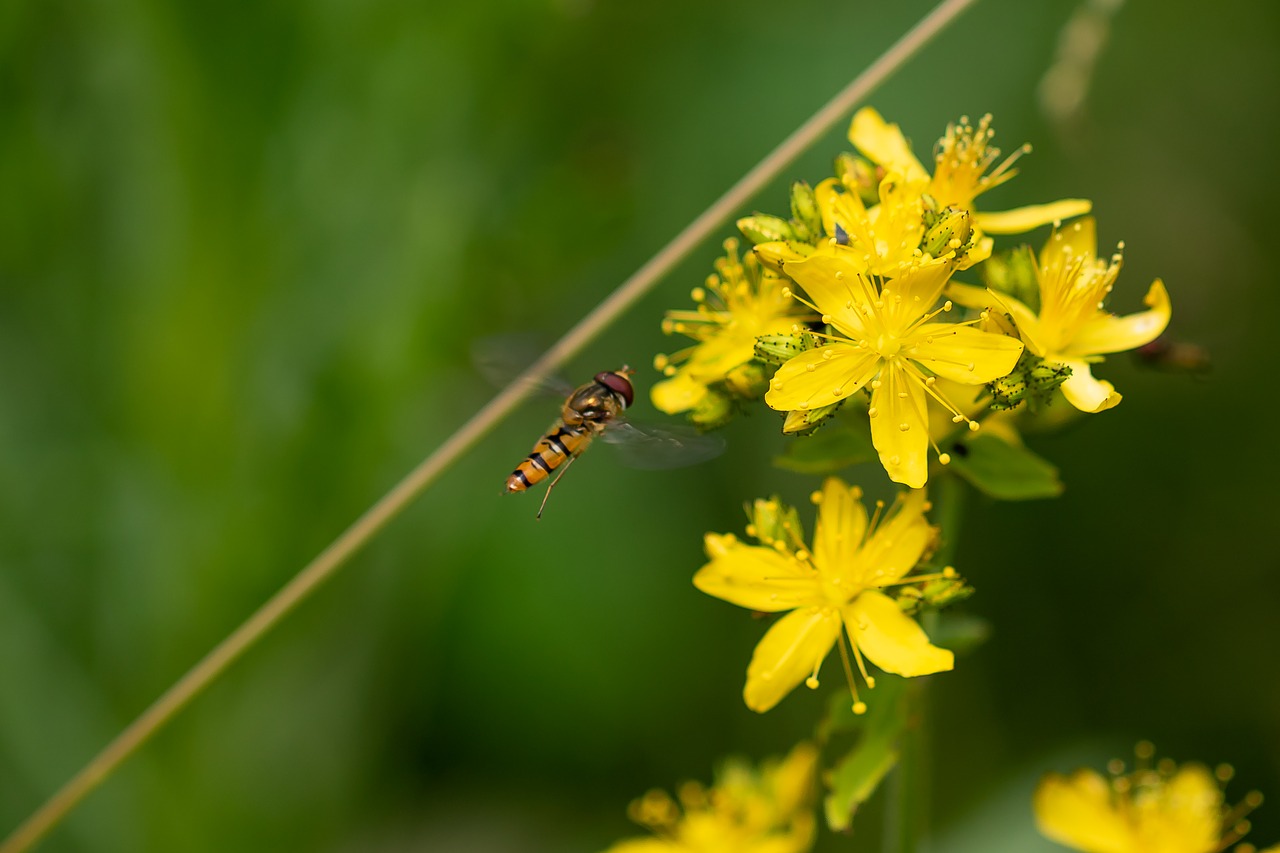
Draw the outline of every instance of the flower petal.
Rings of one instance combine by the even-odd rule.
[[[878,297],[873,286],[854,261],[851,253],[821,249],[802,261],[783,264],[785,273],[803,288],[819,312],[829,318],[829,322],[850,337],[860,339],[865,336],[865,325],[861,311]]]
[[[870,410],[872,439],[883,467],[891,479],[914,488],[921,488],[927,480],[928,426],[926,412],[926,397],[923,384],[897,363],[889,362],[880,374],[880,387],[873,389]]]
[[[1036,822],[1041,833],[1054,841],[1087,853],[1131,853],[1138,849],[1138,844],[1127,824],[1112,804],[1110,786],[1102,776],[1093,771],[1082,769],[1068,776],[1048,774],[1037,787],[1033,800]]]
[[[1156,278],[1143,301],[1150,309],[1122,317],[1101,313],[1084,325],[1073,337],[1063,354],[1072,355],[1092,355],[1126,351],[1145,345],[1159,336],[1167,326],[1171,315],[1171,303],[1166,289],[1161,280]]]
[[[860,499],[860,490],[850,487],[838,478],[831,477],[824,482],[814,538],[814,563],[820,573],[830,577],[839,576],[848,565],[852,564],[866,530],[868,520],[866,511]]]
[[[1014,338],[956,324],[932,323],[921,325],[905,345],[908,357],[941,377],[964,384],[983,384],[1008,375],[1016,364],[1024,348],[1023,343]]]
[[[1043,225],[1061,221],[1088,213],[1091,209],[1091,201],[1083,199],[1064,199],[1052,203],[1028,206],[1001,212],[981,212],[976,214],[975,224],[981,231],[992,234],[1014,234],[1027,232]]]
[[[1057,362],[1071,368],[1072,374],[1061,386],[1065,397],[1075,408],[1087,413],[1097,413],[1114,407],[1121,401],[1122,397],[1109,382],[1095,379],[1092,375],[1089,363],[1078,359],[1065,359]]]
[[[843,343],[832,343],[814,350],[807,351],[789,360],[780,367],[771,382],[764,401],[777,411],[790,411],[829,405],[856,392],[874,376],[881,363],[880,356],[872,350]]]
[[[899,277],[885,283],[880,300],[880,312],[885,330],[894,334],[903,334],[925,314],[934,308],[953,269],[953,264],[947,261],[924,264],[913,267]]]
[[[819,594],[817,577],[815,573],[789,555],[765,547],[748,545],[732,537],[707,534],[706,549],[712,559],[694,575],[693,584],[702,592],[743,607],[760,612],[776,612],[794,609],[801,604],[808,604]]]
[[[1096,223],[1093,217],[1083,217],[1062,228],[1055,229],[1037,259],[1042,280],[1046,271],[1066,269],[1082,260],[1086,264],[1091,264],[1096,257]]]
[[[999,310],[1011,317],[1016,325],[1020,337],[1030,352],[1038,356],[1044,356],[1046,352],[1043,330],[1038,315],[1022,302],[1014,297],[988,290],[988,294]]]
[[[788,693],[811,674],[830,650],[839,635],[841,620],[838,613],[828,608],[809,607],[788,614],[774,624],[757,645],[747,671],[744,699],[750,709],[762,713],[773,707]]]
[[[1209,769],[1202,765],[1193,763],[1181,766],[1172,778],[1166,783],[1161,797],[1155,802],[1137,802],[1137,811],[1141,836],[1155,850],[1197,850],[1212,851],[1220,848],[1223,807],[1223,791]]]
[[[658,410],[668,414],[675,414],[686,411],[696,406],[707,393],[707,386],[692,377],[688,370],[679,370],[674,377],[654,384],[650,391],[651,401]]]
[[[954,669],[954,656],[952,652],[932,645],[922,628],[912,619],[904,614],[893,599],[879,592],[867,590],[844,609],[846,622],[853,640],[864,656],[884,671],[908,677],[924,675]]]
[[[852,120],[849,132],[849,139],[866,157],[877,164],[901,172],[909,183],[927,183],[931,177],[911,150],[898,125],[886,123],[879,113],[871,107],[864,107],[857,112]]]
[[[934,529],[924,517],[926,498],[924,490],[914,490],[900,496],[888,519],[881,523],[863,546],[857,558],[862,573],[855,580],[865,587],[881,587],[899,580],[915,567],[934,536]]]

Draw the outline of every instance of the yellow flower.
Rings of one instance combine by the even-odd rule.
[[[1080,411],[1095,413],[1114,407],[1123,399],[1110,383],[1093,378],[1090,365],[1101,360],[1103,355],[1133,349],[1151,342],[1165,330],[1171,315],[1171,302],[1161,279],[1153,281],[1144,300],[1148,310],[1118,318],[1101,307],[1119,274],[1122,260],[1119,252],[1109,260],[1097,259],[1095,221],[1088,216],[1054,232],[1035,264],[1040,304],[1038,313],[1015,297],[955,284],[948,292],[961,304],[990,308],[993,303],[1012,316],[1029,351],[1052,365],[1068,366],[1073,373],[1061,386],[1066,399]]]
[[[953,652],[931,645],[925,632],[882,589],[938,576],[908,576],[934,541],[934,529],[923,516],[928,506],[923,492],[915,491],[902,495],[884,517],[870,521],[860,500],[861,491],[829,477],[818,496],[819,512],[812,551],[807,550],[793,529],[791,548],[778,540],[775,547],[748,546],[730,534],[707,534],[705,545],[711,561],[696,573],[694,583],[700,591],[752,610],[773,613],[789,612],[770,627],[756,648],[748,669],[743,699],[757,713],[769,710],[802,681],[816,688],[819,667],[833,646],[838,643],[857,712],[862,712],[841,632],[846,633],[857,665],[869,688],[875,680],[866,673],[864,657],[885,671],[905,676],[915,676],[953,669]],[[955,576],[949,568],[942,575]]]
[[[802,262],[786,264],[784,271],[806,290],[823,319],[838,332],[827,345],[803,353],[782,365],[771,382],[765,403],[776,410],[789,411],[827,406],[871,384],[870,412],[873,443],[890,478],[913,488],[923,487],[928,475],[927,398],[932,397],[952,413],[956,423],[967,420],[972,430],[978,427],[936,388],[936,377],[970,385],[985,384],[1010,373],[1024,348],[1017,339],[972,328],[971,324],[932,322],[939,313],[951,310],[950,302],[932,311],[952,270],[947,263],[916,267],[895,280],[881,281],[865,276],[846,258],[823,249]]]
[[[1261,802],[1261,795],[1254,791],[1235,809],[1224,806],[1223,785],[1232,774],[1226,765],[1213,772],[1201,764],[1189,763],[1179,767],[1167,759],[1152,768],[1149,763],[1155,748],[1146,741],[1137,746],[1138,766],[1127,775],[1121,762],[1113,761],[1109,767],[1110,779],[1090,769],[1080,769],[1069,775],[1049,774],[1042,781],[1034,794],[1034,809],[1040,833],[1062,845],[1087,853],[1217,853],[1236,843],[1249,828],[1243,817]],[[1240,845],[1236,853],[1253,853],[1252,845]]]
[[[679,792],[679,805],[663,791],[654,790],[632,803],[629,812],[633,820],[650,828],[657,837],[624,840],[608,849],[607,853],[804,853],[812,848],[816,824],[813,812],[814,782],[818,753],[813,745],[801,742],[784,760],[765,763],[758,772],[741,762],[729,762],[720,773],[718,783],[709,790],[694,782],[684,784]]]
[[[699,306],[693,311],[668,311],[663,324],[664,333],[681,333],[700,342],[696,345],[669,356],[659,356],[654,365],[671,378],[654,385],[650,393],[655,407],[669,415],[693,409],[707,394],[709,385],[727,381],[733,386],[741,368],[753,360],[755,340],[757,336],[788,331],[797,323],[809,319],[805,311],[786,295],[786,281],[770,270],[762,270],[754,255],[739,259],[736,239],[725,240],[726,255],[716,261],[717,274],[708,277],[705,288],[695,288],[692,296]],[[749,396],[747,388],[737,388],[741,396]]]
[[[865,107],[856,114],[851,123],[849,138],[862,154],[888,172],[900,174],[906,182],[932,198],[939,208],[954,207],[972,212],[975,232],[1001,234],[1021,233],[1043,225],[1087,213],[1092,208],[1089,200],[1071,199],[995,213],[978,212],[972,207],[977,196],[1007,181],[1017,173],[1012,164],[1030,148],[1024,146],[996,166],[1000,151],[989,144],[994,134],[990,127],[991,116],[984,116],[975,129],[965,117],[947,128],[946,134],[935,147],[935,168],[932,176],[914,155],[897,124],[888,124],[873,108]],[[988,243],[984,254],[989,254],[989,238],[983,238]]]

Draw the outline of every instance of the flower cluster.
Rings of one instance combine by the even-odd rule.
[[[1155,748],[1147,741],[1137,745],[1135,768],[1126,774],[1123,762],[1111,761],[1107,777],[1083,767],[1068,775],[1049,774],[1041,782],[1034,795],[1034,811],[1041,832],[1050,839],[1083,853],[1220,853],[1240,841],[1250,828],[1245,816],[1262,802],[1261,794],[1252,791],[1236,806],[1226,805],[1223,787],[1233,774],[1231,767],[1223,764],[1213,770],[1194,762],[1179,766],[1167,759],[1151,764]],[[1236,853],[1255,853],[1252,844],[1235,846]],[[1273,846],[1263,853],[1280,853],[1280,846]]]

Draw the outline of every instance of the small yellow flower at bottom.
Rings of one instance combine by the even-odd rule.
[[[813,809],[818,751],[812,744],[799,743],[785,759],[765,763],[758,771],[743,762],[727,762],[710,790],[692,781],[679,788],[679,804],[663,791],[654,790],[632,803],[628,811],[632,819],[654,831],[654,837],[623,840],[609,848],[605,853],[805,853],[813,847],[816,822]]]
[[[935,577],[909,574],[933,543],[936,530],[925,520],[926,498],[922,491],[907,492],[882,516],[869,520],[858,488],[851,488],[837,478],[829,478],[818,495],[819,513],[811,552],[795,535],[790,546],[777,540],[774,547],[749,546],[730,534],[707,534],[706,549],[711,561],[695,574],[694,583],[700,591],[752,610],[771,613],[790,611],[773,625],[758,644],[748,668],[744,696],[747,706],[760,713],[769,710],[801,682],[816,688],[819,667],[834,645],[839,647],[857,712],[866,710],[858,698],[841,632],[847,635],[856,663],[869,688],[875,679],[867,674],[864,657],[885,671],[904,676],[915,676],[953,669],[953,652],[931,645],[924,630],[882,589]]]
[[[1219,853],[1239,841],[1250,828],[1244,816],[1262,802],[1261,795],[1253,791],[1235,808],[1225,806],[1223,788],[1232,771],[1225,765],[1213,771],[1201,764],[1189,763],[1178,766],[1168,759],[1149,765],[1155,749],[1148,742],[1138,744],[1136,769],[1126,774],[1122,763],[1114,760],[1109,767],[1109,778],[1089,769],[1080,769],[1069,775],[1049,774],[1042,781],[1034,794],[1034,808],[1039,831],[1052,840],[1083,853]],[[1244,844],[1235,848],[1236,853],[1254,853],[1253,845]]]

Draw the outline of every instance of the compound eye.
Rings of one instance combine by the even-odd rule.
[[[625,407],[631,407],[634,397],[634,390],[632,384],[626,376],[618,372],[602,372],[593,377],[595,381],[621,397]]]

